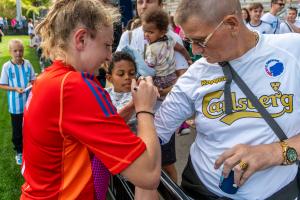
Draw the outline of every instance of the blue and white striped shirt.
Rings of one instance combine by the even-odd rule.
[[[3,65],[0,80],[0,84],[3,85],[7,85],[11,87],[15,87],[24,88],[24,90],[30,81],[35,80],[35,73],[33,68],[31,64],[28,60],[24,60],[23,64],[19,65],[15,64],[10,61],[7,62]],[[13,114],[18,114],[23,113],[25,104],[28,96],[29,95],[29,91],[25,92],[21,94],[15,91],[8,91],[8,98],[9,112]]]

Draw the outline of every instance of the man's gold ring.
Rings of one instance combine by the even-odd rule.
[[[246,170],[248,168],[248,164],[245,162],[241,160],[239,163],[239,165],[241,169],[242,170]]]

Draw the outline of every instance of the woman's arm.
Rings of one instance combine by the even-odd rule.
[[[143,154],[139,157],[128,167],[124,171],[120,173],[126,177],[135,185],[144,189],[157,189],[160,180],[161,162],[161,153],[159,141],[156,132],[154,124],[154,116],[148,113],[141,113],[137,115],[138,127],[137,136],[141,138],[144,142],[146,146],[146,149]],[[148,77],[142,80],[141,80],[138,86],[135,80],[132,81],[132,94],[136,112],[142,111],[153,112],[153,108],[155,104],[158,94],[158,92],[156,88],[153,84],[151,77]],[[138,87],[138,89],[133,89]]]

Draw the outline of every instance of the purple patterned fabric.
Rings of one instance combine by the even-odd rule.
[[[97,200],[104,200],[106,199],[106,195],[108,188],[110,173],[108,170],[101,161],[94,156],[92,160],[92,172],[94,184],[95,194]]]

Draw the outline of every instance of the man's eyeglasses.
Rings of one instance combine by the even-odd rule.
[[[194,40],[187,38],[184,39],[185,41],[191,44],[195,44],[203,48],[206,48],[207,46],[208,41],[212,38],[213,34],[220,28],[224,21],[223,19],[216,27],[213,31],[204,38],[202,39],[198,39]]]

